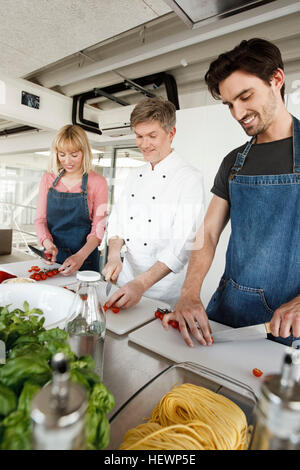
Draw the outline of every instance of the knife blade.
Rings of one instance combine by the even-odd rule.
[[[49,259],[45,253],[45,251],[44,250],[40,250],[30,245],[27,246],[32,250],[30,251],[32,251],[39,256],[44,259],[48,261],[49,261]]]
[[[106,296],[108,297],[112,287],[112,283],[113,282],[109,281],[106,286]]]
[[[215,343],[229,342],[236,341],[247,341],[251,340],[267,338],[267,333],[270,333],[270,323],[269,322],[265,323],[244,327],[228,329],[211,333]]]

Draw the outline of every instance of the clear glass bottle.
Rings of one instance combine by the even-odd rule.
[[[85,414],[88,406],[86,390],[78,384],[69,382],[69,373],[67,360],[63,353],[58,353],[53,356],[51,364],[53,371],[53,380],[39,391],[34,397],[31,407],[31,417],[33,421],[33,441],[32,446],[34,450],[83,450],[85,447]]]
[[[91,355],[95,363],[95,367],[94,371],[98,374],[101,380],[103,379],[104,343],[106,328],[106,321],[105,314],[100,301],[99,292],[99,288],[100,274],[93,271],[79,271],[77,274],[78,284],[74,300],[72,304],[66,321],[65,328],[69,335],[69,343],[72,350],[78,357],[86,355]]]

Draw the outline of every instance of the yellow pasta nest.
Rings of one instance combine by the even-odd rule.
[[[162,398],[153,410],[147,422],[128,431],[119,450],[242,450],[247,448],[248,442],[248,427],[245,415],[238,405],[221,395],[202,387],[187,383],[173,388],[166,394]]]

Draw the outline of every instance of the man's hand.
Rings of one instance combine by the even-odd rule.
[[[56,262],[56,258],[58,253],[58,249],[57,248],[51,240],[47,239],[45,239],[43,243],[44,249],[45,247],[45,253],[50,256],[49,257],[48,262],[47,260],[43,260],[45,263],[51,265],[55,263]]]
[[[191,334],[202,345],[210,345],[212,344],[210,327],[205,310],[200,298],[181,297],[172,312],[163,316],[162,324],[165,329],[169,329],[168,321],[173,320],[178,320],[180,332],[188,346],[193,347],[194,344],[191,338]],[[199,324],[197,328],[196,322]]]
[[[105,281],[109,281],[116,282],[120,273],[122,269],[122,262],[120,257],[119,255],[109,259],[107,263],[104,267],[102,271],[102,275],[104,276],[105,280]]]
[[[144,287],[142,283],[135,279],[134,279],[123,286],[119,289],[110,297],[106,303],[106,305],[109,309],[112,305],[113,306],[124,309],[131,307],[135,305],[139,302],[141,298],[144,293]]]
[[[75,254],[67,258],[59,269],[60,274],[65,275],[63,276],[68,276],[73,273],[79,270],[85,260],[85,258],[81,255],[79,253],[75,253]]]
[[[274,312],[270,325],[271,333],[276,337],[281,336],[279,337],[285,338],[291,335],[291,334],[295,337],[300,337],[300,295],[290,301],[282,305],[277,309]]]

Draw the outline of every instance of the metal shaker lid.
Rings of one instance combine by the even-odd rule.
[[[52,366],[54,370],[53,381],[41,389],[36,395],[33,400],[32,405],[31,417],[35,423],[51,430],[65,428],[76,424],[82,417],[85,413],[87,408],[87,397],[84,388],[77,384],[69,382],[69,374],[66,360],[63,354],[60,353],[55,355],[52,361]]]
[[[286,410],[300,411],[300,382],[295,379],[295,372],[300,363],[300,352],[292,348],[288,348],[285,354],[282,366],[281,374],[275,375],[275,374],[266,376],[261,388],[261,394],[260,403],[263,411],[268,411],[268,409],[284,408]]]

